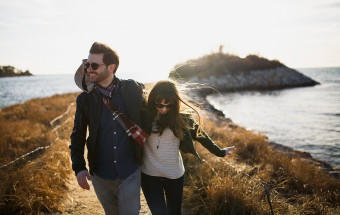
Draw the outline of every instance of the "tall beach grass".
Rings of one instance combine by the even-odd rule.
[[[237,149],[230,158],[217,158],[209,153],[197,143],[197,148],[206,162],[201,165],[190,156],[184,155],[186,165],[184,205],[191,210],[191,214],[270,214],[271,212],[265,190],[261,183],[265,184],[271,194],[271,203],[275,214],[340,214],[340,180],[332,177],[319,168],[309,163],[297,153],[287,155],[274,149],[268,144],[269,140],[262,134],[253,132],[237,126],[232,126],[228,123],[219,123],[218,127],[215,123],[209,121],[205,123],[205,128],[214,141],[222,147],[235,145]]]
[[[41,214],[58,212],[63,210],[60,206],[59,201],[65,198],[67,192],[66,181],[72,173],[69,156],[69,137],[73,125],[74,105],[69,106],[75,101],[77,93],[69,93],[71,94],[58,95],[47,98],[30,100],[22,104],[18,104],[4,108],[0,113],[1,122],[0,125],[0,140],[1,166],[39,147],[50,146],[50,147],[19,160],[0,169],[0,214]],[[61,114],[65,113],[68,107],[72,107],[68,113],[63,117],[62,122],[56,121],[53,128],[50,124],[50,121]]]
[[[184,206],[190,214],[270,214],[270,209],[264,189],[260,182],[265,183],[271,194],[271,202],[275,214],[340,214],[339,196],[340,180],[333,178],[318,167],[309,163],[298,153],[287,154],[278,151],[271,147],[268,140],[264,135],[247,130],[222,119],[217,121],[211,119],[205,119],[204,128],[215,143],[222,147],[235,145],[237,149],[232,156],[225,158],[218,158],[212,155],[197,143],[196,148],[205,162],[201,164],[191,155],[182,154],[186,166],[184,195]],[[69,154],[69,136],[72,130],[75,105],[71,105],[75,100],[77,93],[73,93],[41,99],[36,99],[2,109],[0,113],[1,120],[0,127],[1,166],[6,163],[40,146],[47,146],[52,141],[51,147],[19,165],[11,165],[0,170],[0,214],[30,214],[63,213],[63,207],[59,202],[67,196],[67,180],[74,176],[71,168]],[[51,126],[50,121],[65,112],[70,105],[71,109],[66,116],[58,120],[57,130],[58,136]]]

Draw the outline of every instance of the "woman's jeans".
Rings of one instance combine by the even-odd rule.
[[[154,215],[181,215],[181,208],[183,191],[184,175],[177,179],[169,179],[164,177],[160,177],[150,176],[143,173],[141,175],[141,184],[143,192],[151,212]],[[164,197],[165,192],[166,201]]]

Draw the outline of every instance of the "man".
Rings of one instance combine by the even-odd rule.
[[[140,206],[140,163],[142,159],[142,146],[147,135],[139,128],[141,121],[140,109],[144,104],[143,90],[144,86],[132,80],[120,80],[115,76],[119,63],[119,58],[115,51],[105,44],[95,42],[92,46],[87,60],[83,60],[83,64],[79,68],[75,76],[75,82],[84,92],[77,96],[76,105],[77,103],[74,123],[74,127],[71,136],[71,153],[72,167],[75,172],[79,186],[85,189],[90,190],[88,180],[91,180],[96,194],[104,209],[106,214],[139,214]],[[84,156],[84,152],[85,142],[88,152],[88,159],[89,173],[86,167]],[[87,140],[86,137],[87,127],[89,132]]]

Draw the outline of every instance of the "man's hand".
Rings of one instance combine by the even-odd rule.
[[[90,190],[90,187],[87,181],[87,180],[91,181],[90,175],[89,174],[87,170],[84,170],[80,171],[77,175],[77,180],[80,187],[84,189]]]
[[[233,154],[230,152],[236,149],[235,146],[231,146],[233,147],[228,147],[224,148],[225,152],[225,156]]]

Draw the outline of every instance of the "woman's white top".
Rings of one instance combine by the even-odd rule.
[[[169,128],[166,128],[161,136],[159,133],[151,133],[143,147],[143,161],[141,167],[141,171],[146,174],[152,176],[165,177],[171,179],[176,179],[182,176],[185,171],[182,158],[179,149],[180,141],[173,133]]]

